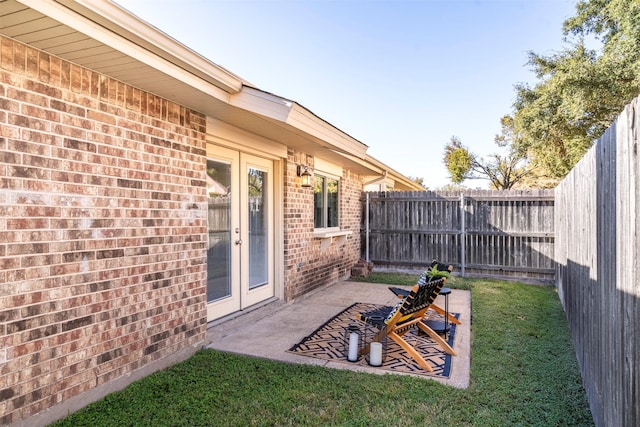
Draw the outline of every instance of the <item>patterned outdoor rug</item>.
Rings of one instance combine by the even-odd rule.
[[[349,362],[344,354],[343,341],[345,327],[351,324],[356,323],[362,326],[362,322],[357,321],[359,313],[377,309],[380,305],[365,303],[355,303],[332,318],[288,351],[297,354],[332,361],[367,366],[367,362],[363,356],[358,362]],[[395,342],[388,340],[386,355],[383,365],[377,368],[394,372],[400,372],[448,378],[451,370],[452,357],[444,352],[425,334],[416,327],[412,329],[403,336],[405,340],[415,347],[422,356],[435,369],[431,373],[424,370]],[[456,325],[450,324],[451,328],[448,337],[448,343],[453,347]],[[428,319],[443,321],[444,317],[429,309]],[[457,318],[460,314],[454,314]]]

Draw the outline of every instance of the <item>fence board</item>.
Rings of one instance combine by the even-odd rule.
[[[638,154],[638,126],[640,122],[640,98],[636,98],[626,109],[556,189],[555,252],[556,270],[556,284],[571,330],[577,357],[595,423],[599,426],[640,426],[640,306],[640,247],[639,243],[640,227],[638,220],[640,213],[640,162]]]
[[[553,190],[514,190],[504,191],[467,190],[461,191],[426,192],[384,192],[364,193],[369,202],[362,205],[370,208],[363,215],[363,233],[368,233],[369,245],[364,244],[362,257],[380,266],[423,269],[435,258],[454,265],[464,275],[480,275],[527,279],[552,282],[555,272],[553,261],[554,222],[553,207],[554,203]]]

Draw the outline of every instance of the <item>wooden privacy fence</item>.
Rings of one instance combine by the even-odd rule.
[[[552,282],[555,272],[553,260],[554,244],[554,190],[514,190],[502,191],[480,190],[416,192],[368,192],[363,194],[362,257],[378,266],[402,269],[424,269],[434,258],[453,265],[460,274],[517,278],[537,281]]]
[[[569,322],[577,357],[594,420],[597,426],[640,426],[640,157],[638,153],[640,117],[640,97],[629,104],[614,123],[556,189],[556,260],[557,266],[556,285]]]

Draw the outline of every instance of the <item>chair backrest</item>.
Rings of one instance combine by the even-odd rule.
[[[443,277],[429,282],[426,273],[422,273],[417,284],[413,286],[408,296],[398,302],[394,308],[388,315],[385,320],[385,324],[389,324],[399,311],[399,318],[395,317],[395,323],[400,324],[410,319],[412,314],[425,310],[433,303],[440,292],[447,278]]]
[[[419,280],[417,285],[413,288],[408,296],[404,300],[401,307],[399,309],[402,315],[411,314],[428,308],[435,300],[444,285],[446,278],[443,277],[432,281],[427,281],[426,275],[422,275]]]

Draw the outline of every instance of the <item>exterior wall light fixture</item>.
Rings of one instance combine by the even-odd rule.
[[[301,178],[301,187],[305,188],[309,188],[313,186],[313,184],[312,180],[313,176],[309,170],[309,167],[304,165],[298,165],[297,168],[297,176]]]

